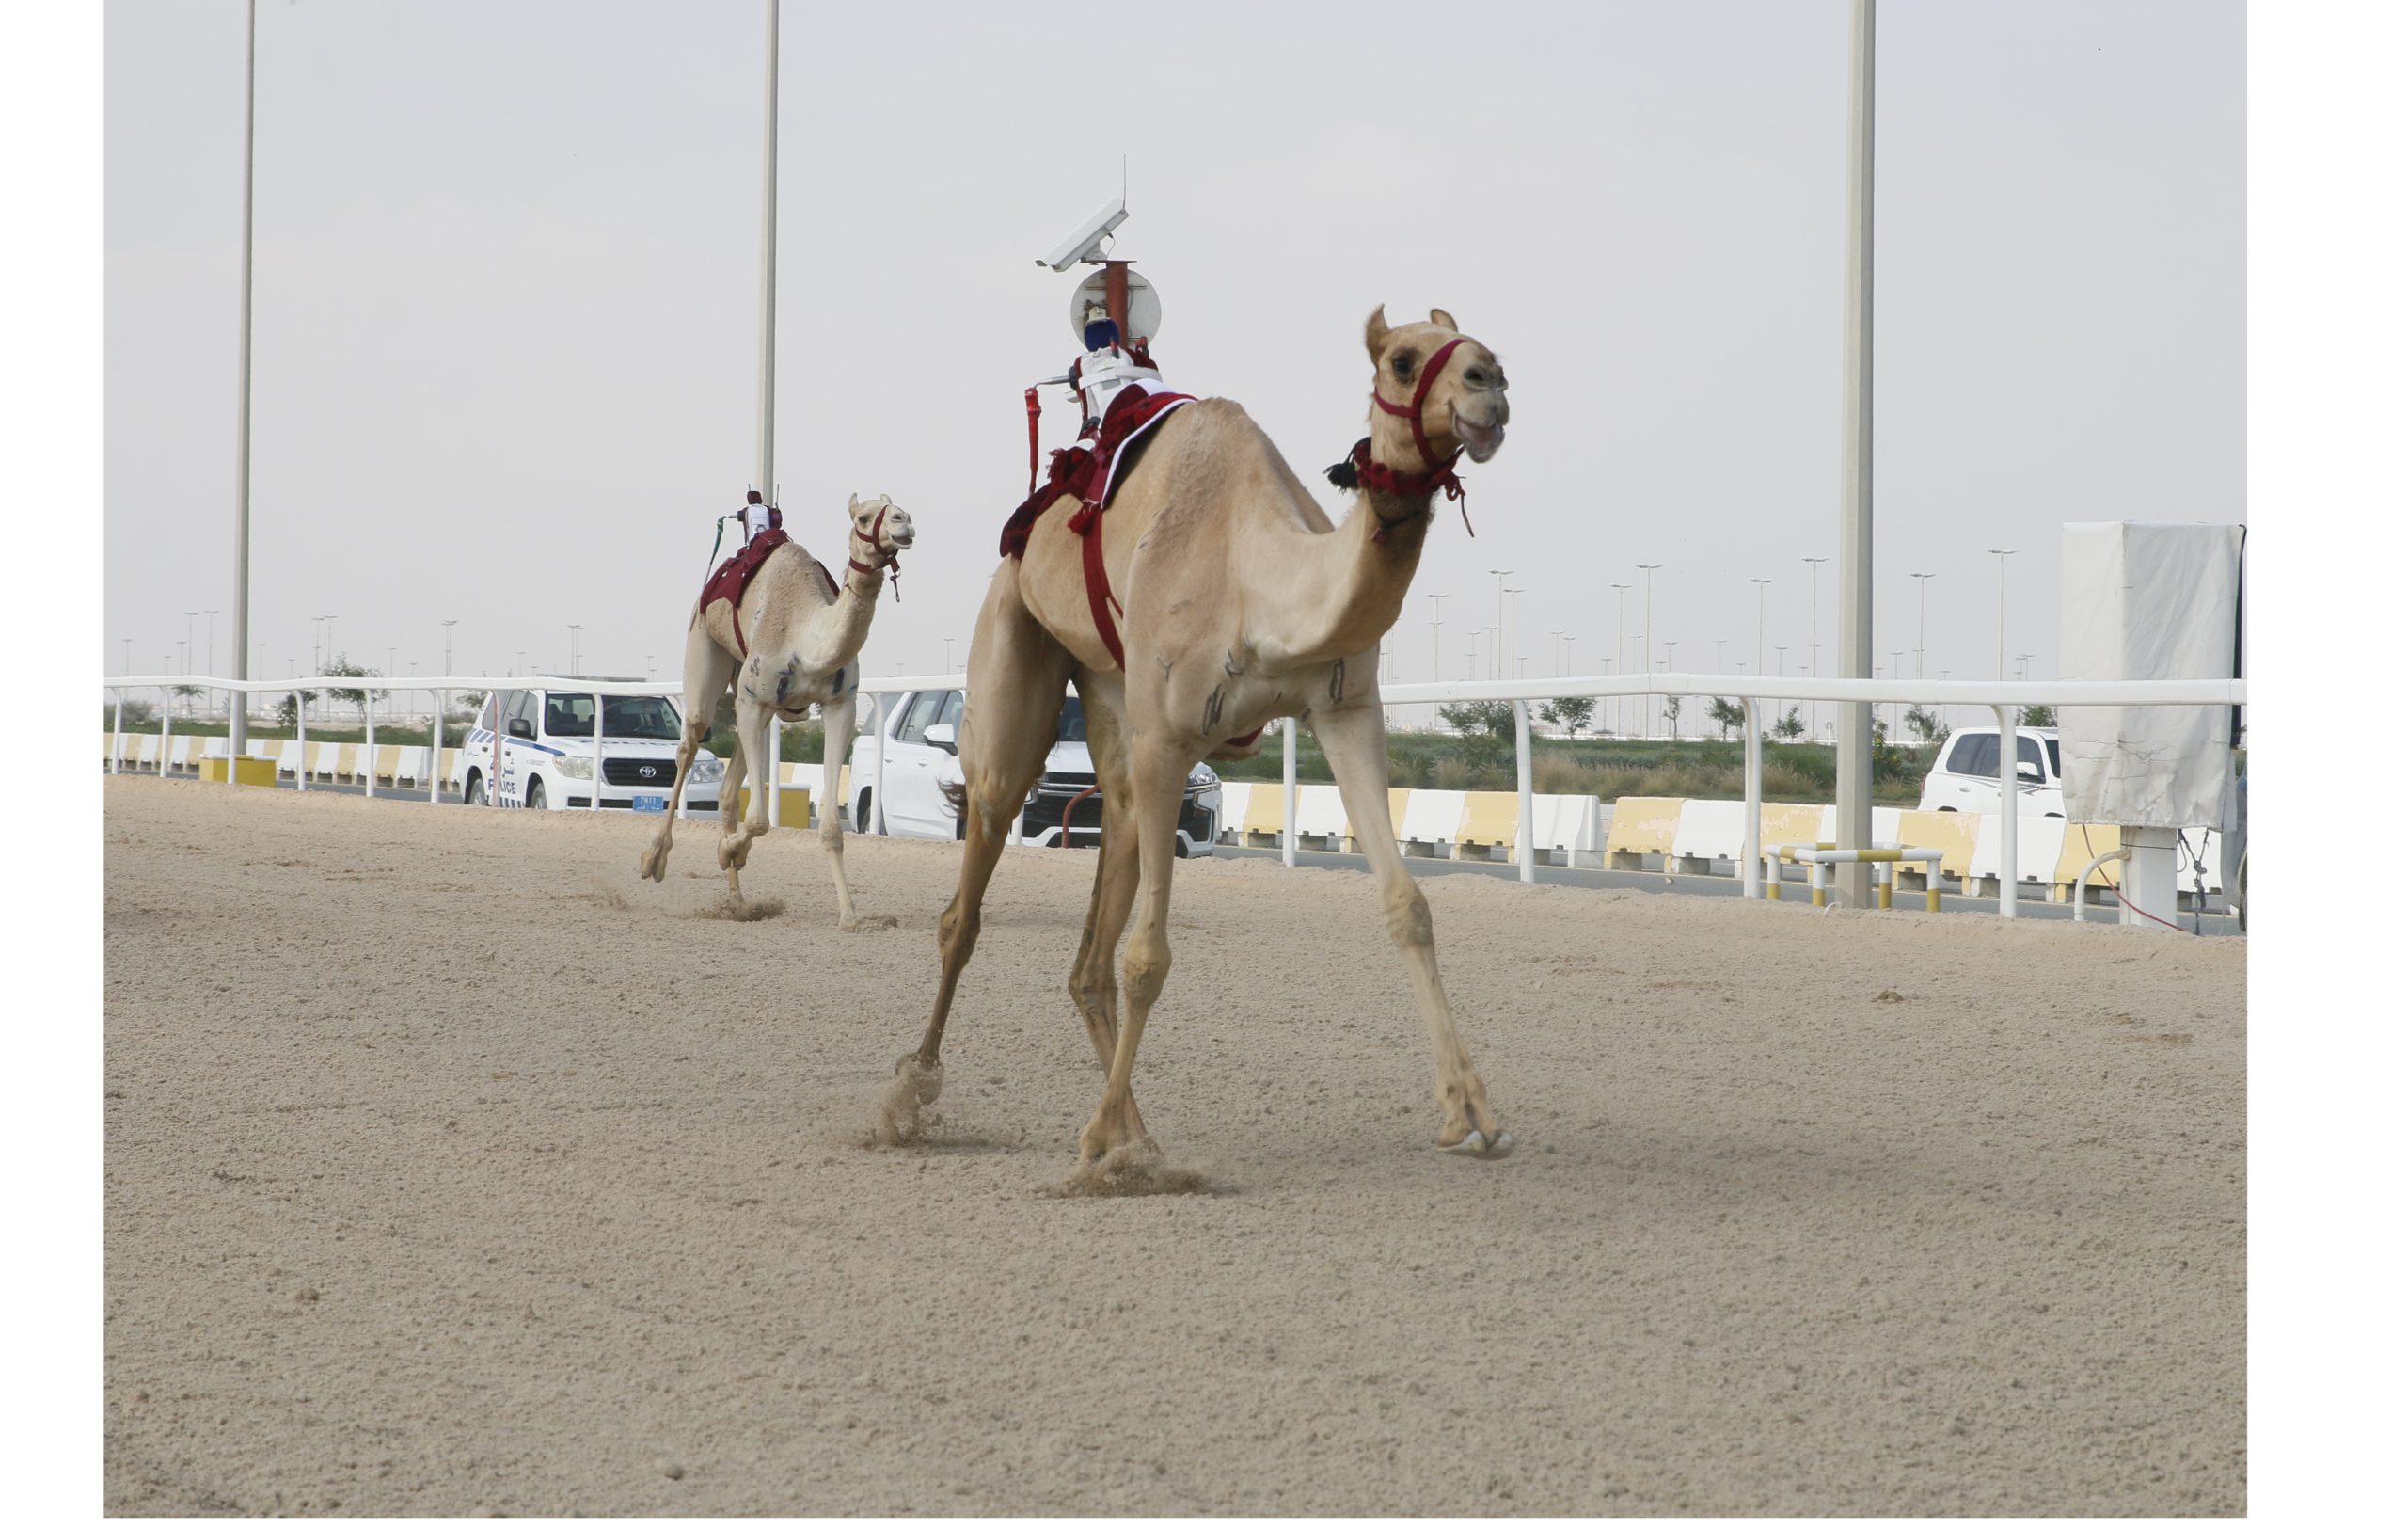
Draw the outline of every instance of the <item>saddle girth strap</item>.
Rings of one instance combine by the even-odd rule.
[[[1116,669],[1125,670],[1125,655],[1114,612],[1125,614],[1125,610],[1113,596],[1104,561],[1100,523],[1103,505],[1085,501],[1069,518],[1068,528],[1082,538],[1082,564],[1091,617]]]

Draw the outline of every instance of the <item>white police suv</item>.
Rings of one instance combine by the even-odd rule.
[[[669,693],[601,696],[570,689],[524,689],[493,692],[459,750],[450,781],[467,803],[558,810],[588,807],[594,804],[598,763],[601,808],[645,812],[669,810],[683,714]],[[716,812],[725,765],[706,749],[698,753],[685,793],[689,811]],[[602,705],[598,760],[594,708],[598,697]]]

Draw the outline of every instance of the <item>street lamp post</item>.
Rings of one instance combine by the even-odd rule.
[[[1918,640],[1915,651],[1918,659],[1915,677],[1920,681],[1925,676],[1925,643],[1927,581],[1937,574],[1926,572],[1917,572],[1909,575],[1917,581],[1918,597]]]
[[[2006,610],[2006,559],[2017,553],[2015,549],[1988,549],[1988,553],[1999,558],[2000,589],[1999,601],[1997,663],[1997,677],[2004,680],[2004,628]]]
[[[1430,596],[1433,601],[1434,614],[1432,618],[1434,652],[1434,682],[1442,681],[1441,661],[1441,624],[1443,594],[1434,593]]]
[[[250,678],[249,516],[251,366],[250,358],[253,223],[253,166],[257,3],[251,0],[247,6],[243,211],[238,340],[238,401],[235,463],[235,557],[231,639],[234,656],[234,679]],[[242,756],[247,740],[247,701],[231,708],[229,730],[229,760]]]
[[[1668,729],[1668,740],[1677,741],[1677,727],[1676,713],[1669,705],[1670,695],[1658,698],[1658,705],[1664,707]],[[1668,639],[1665,645],[1665,655],[1662,668],[1668,673],[1672,661],[1672,650],[1677,645],[1676,639]]]
[[[215,610],[209,610],[202,613],[208,617],[207,635],[208,639],[204,673],[214,676],[214,634]]]
[[[578,635],[582,629],[581,624],[573,623],[568,625],[569,638],[569,672],[574,675],[579,672]]]
[[[1810,661],[1809,672],[1811,677],[1819,677],[1819,645],[1818,581],[1819,565],[1829,558],[1809,556],[1800,559],[1810,566],[1810,618],[1809,640]],[[1819,701],[1809,700],[1809,739],[1815,737],[1819,723]]]
[[[1513,569],[1489,569],[1490,573],[1497,577],[1498,593],[1498,628],[1502,629],[1505,620],[1505,604],[1506,593],[1503,581]],[[1492,651],[1492,677],[1501,676],[1501,668],[1496,661],[1496,654]]]
[[[943,672],[949,674],[952,668],[950,648],[956,639],[949,636],[943,639],[944,652]]]
[[[1756,671],[1760,676],[1764,672],[1766,620],[1766,595],[1769,585],[1776,581],[1769,578],[1751,578],[1751,581],[1759,587],[1759,629],[1755,665]]]
[[[1515,667],[1519,661],[1517,625],[1518,597],[1525,589],[1509,589],[1504,591],[1508,597],[1506,622],[1506,637],[1504,650],[1506,656],[1505,677],[1518,677]]]
[[[1624,616],[1626,590],[1632,586],[1624,582],[1609,585],[1617,594],[1617,631],[1613,662],[1618,665],[1625,665],[1627,661]],[[1616,704],[1617,717],[1616,732],[1626,732],[1626,703],[1618,700]]]
[[[1652,630],[1652,573],[1664,565],[1636,565],[1644,575],[1642,641],[1642,672],[1644,672],[1653,654]],[[1653,737],[1653,708],[1651,707],[1647,724],[1647,736]]]

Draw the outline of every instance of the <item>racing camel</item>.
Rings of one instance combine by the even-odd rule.
[[[1103,1187],[1135,1185],[1158,1157],[1133,1098],[1132,1074],[1140,1042],[1171,964],[1167,931],[1176,820],[1188,773],[1200,759],[1247,756],[1273,719],[1297,717],[1320,739],[1417,993],[1434,1054],[1442,1148],[1493,1157],[1512,1149],[1457,1031],[1439,977],[1429,908],[1403,864],[1390,820],[1376,649],[1397,617],[1421,554],[1437,491],[1462,496],[1452,467],[1462,453],[1483,463],[1500,448],[1509,416],[1504,369],[1487,346],[1461,333],[1446,310],[1392,329],[1381,309],[1369,317],[1364,338],[1374,371],[1370,435],[1329,476],[1360,493],[1355,512],[1335,528],[1264,434],[1236,402],[1129,393],[1133,414],[1158,412],[1133,462],[1110,412],[1092,457],[1105,470],[1119,455],[1120,481],[1063,485],[1062,461],[1006,531],[1005,551],[974,629],[959,740],[965,846],[957,894],[940,921],[941,978],[922,1046],[903,1058],[882,1106],[882,1139],[910,1138],[942,1087],[941,1044],[959,978],[979,936],[981,902],[1009,829],[1053,742],[1066,679],[1078,685],[1104,805],[1092,901],[1069,988],[1107,1076],[1102,1099],[1080,1138],[1081,1180]],[[1112,961],[1135,899],[1125,962],[1126,1022],[1118,1016]]]
[[[720,698],[734,685],[738,750],[728,762],[721,788],[721,830],[717,855],[732,894],[740,896],[739,876],[754,838],[768,831],[767,783],[777,764],[768,745],[770,717],[800,723],[814,703],[823,709],[823,757],[820,836],[835,884],[841,931],[894,927],[892,916],[857,916],[844,870],[839,774],[844,750],[854,732],[861,653],[873,620],[881,582],[914,539],[911,517],[883,495],[867,501],[850,499],[848,572],[841,583],[781,530],[764,531],[711,577],[689,622],[684,669],[686,710],[671,802],[680,801],[696,753],[709,730]],[[641,861],[639,873],[657,882],[664,878],[675,817],[667,812]],[[748,773],[762,781],[741,823],[738,820],[739,788]]]

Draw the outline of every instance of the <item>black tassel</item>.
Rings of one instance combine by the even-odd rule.
[[[1326,470],[1326,477],[1339,489],[1351,491],[1356,489],[1359,484],[1358,474],[1354,454],[1350,453],[1348,456]],[[1367,438],[1360,445],[1368,446],[1370,441]]]

